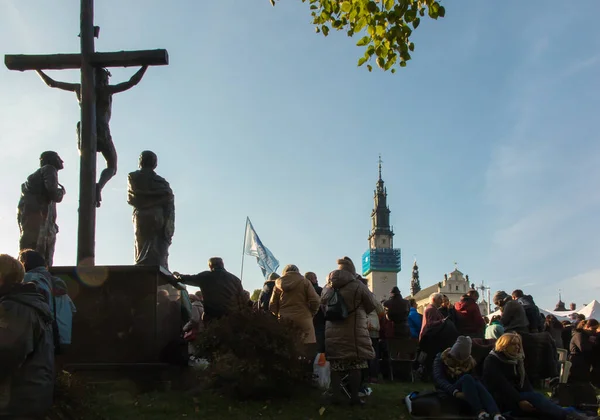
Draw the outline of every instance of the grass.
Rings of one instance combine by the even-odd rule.
[[[124,383],[107,390],[95,389],[89,396],[86,404],[85,413],[81,413],[81,418],[90,419],[104,419],[141,418],[149,420],[182,418],[191,419],[281,419],[299,420],[320,419],[405,419],[409,418],[402,399],[409,393],[416,390],[432,389],[430,384],[391,383],[372,385],[373,393],[368,399],[365,407],[331,406],[320,391],[308,388],[306,393],[289,400],[269,401],[267,395],[264,402],[249,401],[245,402],[235,401],[215,394],[210,391],[205,391],[193,397],[179,392],[155,392],[139,394],[133,385]]]

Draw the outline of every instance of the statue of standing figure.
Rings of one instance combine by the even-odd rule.
[[[175,213],[173,192],[168,182],[163,178],[156,174],[155,170],[157,166],[157,155],[150,151],[143,151],[139,158],[139,170],[132,172],[128,175],[128,204],[134,207],[133,214],[133,221],[135,233],[135,265],[158,265],[168,269],[168,251],[174,233]]]
[[[20,238],[19,245],[20,251],[27,249],[34,249],[43,255],[48,266],[52,266],[58,227],[56,223],[56,204],[61,202],[66,192],[64,188],[58,181],[58,171],[64,168],[63,161],[55,151],[46,151],[40,155],[40,168],[30,175],[21,187],[21,196],[18,205],[17,219],[20,231]]]
[[[108,181],[117,174],[117,153],[111,136],[109,123],[111,118],[112,108],[112,96],[117,93],[123,92],[133,87],[139,83],[147,70],[147,66],[143,66],[128,81],[114,85],[109,85],[110,72],[104,68],[96,68],[95,74],[96,90],[96,112],[97,152],[102,154],[106,162],[107,167],[102,171],[96,186],[96,206],[100,207],[102,199],[102,190]],[[74,92],[78,100],[81,104],[81,85],[78,83],[68,83],[55,81],[40,70],[36,71],[48,87]],[[80,123],[77,123],[78,149],[81,149],[80,127]]]

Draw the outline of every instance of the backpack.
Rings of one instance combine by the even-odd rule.
[[[73,314],[76,310],[75,306],[70,298],[67,294],[55,294],[57,280],[62,282],[62,279],[52,276],[52,287],[53,289],[51,294],[53,318],[54,318],[52,326],[55,346],[55,353],[59,355],[62,351],[61,346],[67,345],[71,344],[72,326]]]
[[[350,283],[347,284],[337,289],[334,287],[332,296],[328,300],[324,316],[326,321],[342,321],[346,319],[353,311],[349,311],[344,299],[340,292],[343,287]]]

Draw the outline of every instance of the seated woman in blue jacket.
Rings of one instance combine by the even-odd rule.
[[[569,420],[590,419],[590,418],[571,409],[560,407],[544,395],[534,390],[525,372],[523,347],[521,336],[516,333],[506,333],[495,342],[495,349],[485,358],[483,373],[483,381],[502,409],[516,416],[523,416],[540,418],[546,420]]]
[[[433,377],[436,388],[450,395],[463,401],[477,417],[480,420],[486,419],[505,420],[491,395],[481,382],[474,378],[471,373],[477,363],[471,355],[472,340],[467,336],[459,336],[455,344],[437,355],[433,365]]]

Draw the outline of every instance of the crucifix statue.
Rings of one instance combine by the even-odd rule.
[[[80,175],[79,196],[77,265],[94,265],[95,251],[95,228],[96,208],[101,200],[101,189],[116,172],[117,156],[108,125],[110,119],[112,95],[135,86],[142,78],[148,65],[168,65],[168,55],[166,50],[126,51],[103,53],[95,52],[94,38],[98,36],[100,29],[93,24],[94,0],[81,0],[80,40],[81,54],[27,55],[5,55],[5,63],[8,69],[22,71],[35,69],[49,86],[76,92],[81,106],[81,118],[78,128],[80,155]],[[56,82],[44,74],[41,70],[61,70],[64,69],[81,69],[81,84],[71,84]],[[111,86],[108,82],[107,67],[138,67],[142,68],[127,82]],[[102,153],[107,162],[107,167],[102,173],[98,182],[96,182],[96,152]]]

